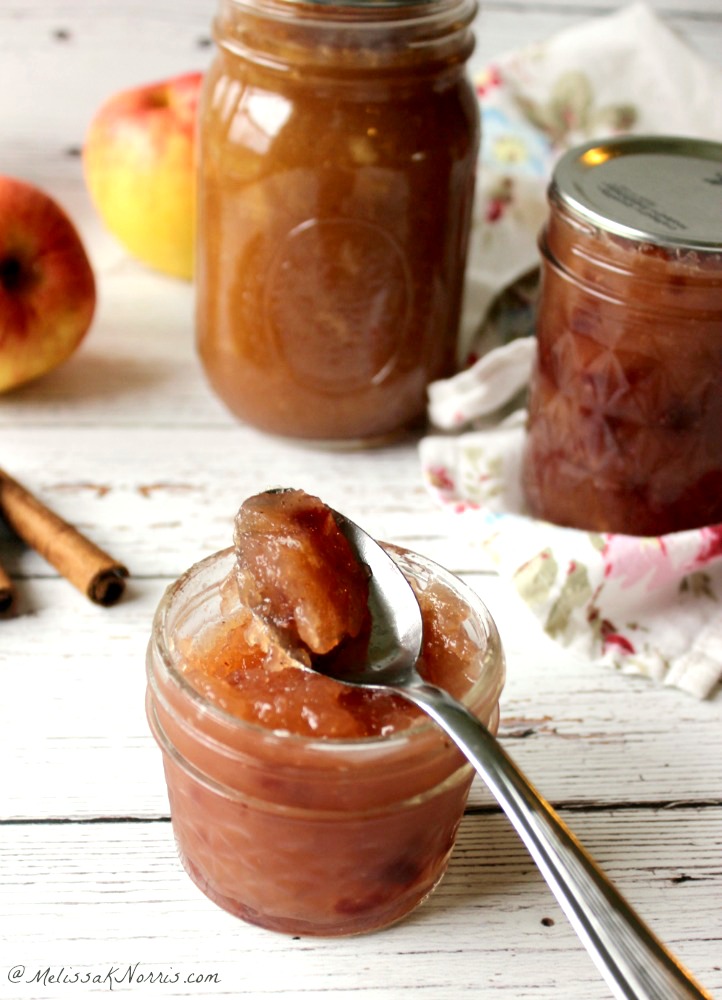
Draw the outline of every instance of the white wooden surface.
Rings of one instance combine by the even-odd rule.
[[[2,896],[0,900],[0,996],[15,1000],[93,995],[112,992],[138,996],[393,1000],[406,997],[601,1000],[609,995],[512,831],[482,788],[475,786],[448,877],[429,902],[409,920],[384,933],[346,941],[293,940],[246,926],[214,907],[191,884],[176,861],[159,758],[143,716],[144,654],[152,612],[164,587],[193,561],[228,543],[233,512],[244,495],[274,484],[298,485],[316,492],[382,537],[418,548],[464,575],[484,596],[499,624],[509,660],[501,729],[504,743],[651,924],[714,994],[722,990],[722,695],[701,704],[684,695],[580,663],[544,639],[501,581],[485,573],[472,544],[453,539],[420,483],[414,441],[372,453],[321,453],[269,439],[235,423],[208,393],[193,352],[192,289],[150,273],[128,258],[97,222],[84,189],[78,155],[87,123],[100,101],[115,90],[207,64],[213,0],[117,0],[105,6],[88,0],[5,0],[0,7],[0,171],[40,184],[67,207],[85,240],[98,276],[100,305],[92,331],[74,359],[39,383],[0,398],[0,463],[131,567],[132,579],[124,602],[107,611],[88,604],[38,558],[0,531],[0,552],[20,591],[20,615],[0,624],[0,819]],[[605,0],[495,0],[481,10],[476,62],[616,6]],[[721,0],[656,0],[655,7],[710,59],[722,61]],[[166,982],[139,981],[153,972]]]

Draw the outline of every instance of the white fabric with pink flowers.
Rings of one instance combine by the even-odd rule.
[[[495,432],[469,432],[452,441],[458,446],[450,450],[450,440],[433,436],[422,441],[421,450],[426,486],[452,516],[452,530],[461,532],[482,550],[483,564],[512,580],[521,598],[536,615],[547,634],[587,658],[671,684],[702,698],[708,695],[722,678],[722,524],[653,538],[585,532],[544,523],[524,515],[518,482],[523,432],[514,419]]]
[[[643,4],[636,4],[497,61],[478,82],[484,134],[467,278],[462,344],[464,360],[472,364],[458,375],[429,387],[429,418],[443,432],[424,438],[419,446],[424,478],[431,495],[452,514],[452,525],[483,550],[483,558],[509,578],[548,634],[587,658],[675,686],[702,698],[722,681],[722,524],[657,538],[596,534],[543,523],[525,515],[519,482],[525,411],[518,395],[526,386],[534,352],[533,327],[537,234],[546,214],[545,188],[554,163],[562,151],[585,140],[621,132],[671,133],[722,139],[722,74],[695,54]]]

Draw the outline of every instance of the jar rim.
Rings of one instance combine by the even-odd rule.
[[[358,27],[368,26],[377,27],[381,22],[393,24],[396,17],[402,22],[434,22],[452,17],[459,20],[460,27],[470,24],[478,10],[477,0],[220,0],[221,4],[228,3],[230,7],[247,13],[280,21],[291,21],[300,17],[305,21],[330,26],[351,21]],[[419,11],[413,16],[414,8]]]
[[[204,697],[176,667],[168,643],[168,621],[175,599],[186,586],[203,571],[225,560],[235,560],[235,549],[231,546],[214,553],[195,563],[164,591],[154,616],[150,642],[157,652],[167,675],[196,706],[211,718],[229,728],[254,733],[261,739],[282,741],[285,745],[297,745],[328,753],[343,751],[354,752],[360,749],[368,752],[400,745],[426,737],[439,729],[431,718],[423,718],[407,727],[391,734],[351,738],[312,736],[269,728],[255,722],[240,718]],[[422,568],[429,569],[453,590],[461,595],[483,625],[486,636],[483,667],[480,676],[460,700],[468,706],[481,696],[492,717],[505,683],[505,663],[501,642],[496,624],[482,599],[462,580],[427,557],[395,545],[381,542],[392,557],[406,559]],[[148,683],[155,689],[153,658],[149,654],[147,667]],[[227,572],[215,579],[217,584],[226,578]]]
[[[397,7],[428,6],[434,3],[438,4],[440,0],[283,0],[283,2],[292,6],[306,5],[311,7],[316,6],[332,8],[357,7],[367,9],[389,9]]]

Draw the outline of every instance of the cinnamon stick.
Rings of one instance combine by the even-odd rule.
[[[2,566],[0,564],[0,614],[4,614],[12,609],[15,599],[15,592],[13,584],[10,578]]]
[[[129,570],[47,507],[4,471],[0,468],[0,515],[17,535],[57,569],[59,573],[86,595],[92,602],[105,606],[113,605],[123,594]]]

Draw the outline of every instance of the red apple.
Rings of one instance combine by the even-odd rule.
[[[99,108],[90,125],[83,152],[86,181],[92,199],[106,226],[134,257],[164,273],[190,280],[193,272],[195,224],[195,158],[197,110],[202,74],[194,71],[178,77],[118,93]]]
[[[96,294],[94,275],[81,240],[72,222],[56,202],[38,188],[17,179],[0,176],[0,392],[29,381],[53,369],[69,357],[87,332],[94,313]]]

